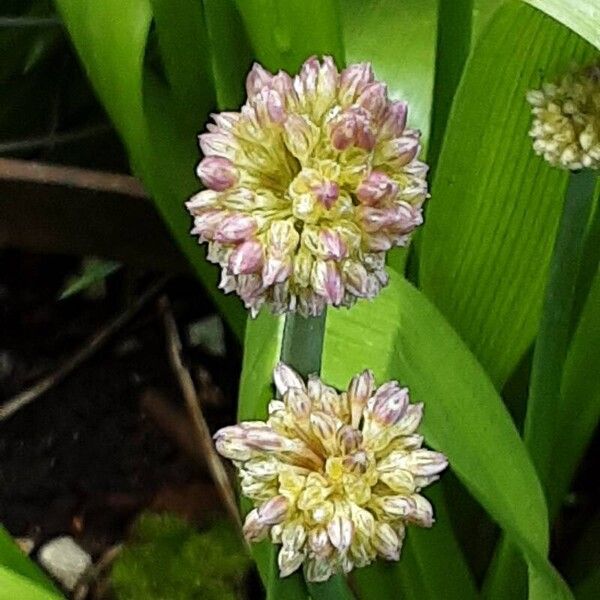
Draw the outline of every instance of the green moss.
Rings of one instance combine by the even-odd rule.
[[[124,549],[112,568],[111,580],[117,600],[238,600],[242,597],[242,582],[251,562],[241,542],[229,524],[222,521],[217,522],[208,530],[199,532],[181,519],[172,515],[143,514],[138,520],[134,527],[132,540]]]

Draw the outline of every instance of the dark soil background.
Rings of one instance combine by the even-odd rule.
[[[138,513],[146,508],[173,511],[199,524],[220,509],[220,502],[203,465],[189,457],[174,437],[147,412],[144,396],[159,395],[176,412],[185,417],[185,409],[168,361],[162,323],[154,300],[109,343],[58,385],[0,424],[0,520],[13,536],[31,538],[37,546],[56,535],[71,534],[96,558],[126,536],[129,525]],[[67,277],[77,270],[80,261],[68,257],[35,255],[9,250],[0,252],[0,399],[2,403],[53,371],[156,278],[152,275],[140,275],[124,269],[109,277],[104,295],[95,301],[82,294],[63,300],[56,300]],[[193,371],[197,367],[208,373],[211,401],[203,408],[212,430],[234,419],[236,390],[240,367],[240,350],[226,331],[227,356],[213,357],[198,348],[187,347],[185,353]],[[200,286],[190,278],[172,279],[166,287],[183,340],[189,324],[215,311]],[[197,387],[202,396],[206,381]]]

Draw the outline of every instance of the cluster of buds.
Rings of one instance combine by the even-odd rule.
[[[407,523],[430,527],[433,522],[432,507],[419,491],[437,479],[448,463],[444,455],[422,448],[423,437],[415,432],[422,418],[422,405],[409,403],[408,390],[394,381],[375,387],[373,375],[369,370],[353,378],[346,392],[339,393],[315,376],[310,376],[307,383],[289,367],[279,363],[273,376],[280,398],[269,403],[269,420],[243,423],[221,429],[215,436],[217,450],[236,465],[240,473],[242,493],[254,502],[255,507],[247,516],[243,530],[249,542],[259,541],[268,536],[274,544],[281,544],[278,559],[281,576],[288,576],[304,564],[308,581],[325,581],[332,575],[369,564],[378,557],[398,561]]]
[[[571,170],[586,168],[597,169],[600,165],[600,67],[596,65],[580,70],[572,70],[556,83],[545,83],[540,90],[532,90],[527,93],[527,100],[531,104],[534,117],[530,135],[534,140],[533,148],[537,154],[541,156],[553,166]]]
[[[265,302],[277,314],[295,310],[304,316],[320,314],[327,305],[351,306],[357,298],[373,298],[386,283],[385,254],[392,246],[407,245],[411,232],[422,222],[421,207],[427,196],[426,165],[416,159],[420,149],[419,132],[406,128],[407,106],[405,102],[388,100],[386,85],[376,80],[369,63],[351,65],[339,73],[331,57],[308,59],[294,78],[284,72],[273,75],[255,63],[246,81],[248,99],[239,112],[224,112],[212,115],[214,122],[207,126],[208,132],[200,135],[200,146],[205,157],[196,170],[206,189],[192,197],[187,206],[194,219],[193,234],[197,234],[201,243],[208,242],[207,259],[222,266],[221,288],[226,292],[236,291],[254,316]]]

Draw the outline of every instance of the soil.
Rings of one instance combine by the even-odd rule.
[[[200,523],[221,507],[206,471],[183,452],[180,445],[143,409],[140,399],[149,389],[167,398],[174,409],[186,414],[168,362],[162,327],[154,301],[150,304],[103,349],[74,371],[68,378],[0,424],[0,520],[13,536],[32,538],[37,546],[56,535],[71,534],[96,558],[125,537],[133,518],[146,507],[177,512]],[[125,269],[111,276],[100,299],[93,299],[81,294],[61,301],[56,300],[67,277],[77,270],[80,261],[69,257],[32,255],[16,251],[0,252],[0,403],[7,400],[54,370],[155,278],[151,274],[142,276]],[[204,407],[212,430],[234,419],[234,401],[240,366],[240,349],[226,331],[227,356],[216,358],[197,348],[186,348],[186,355],[192,366],[203,366],[219,389],[219,403]],[[198,283],[181,277],[170,282],[166,288],[182,335],[190,324],[215,311]]]

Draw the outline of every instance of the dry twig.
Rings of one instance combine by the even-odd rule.
[[[184,364],[182,358],[182,346],[176,323],[167,298],[163,295],[159,300],[159,308],[161,312],[167,341],[167,347],[170,363],[177,378],[194,428],[195,437],[203,453],[213,480],[229,514],[236,525],[241,529],[241,520],[236,502],[235,495],[225,469],[214,447],[209,429],[201,409],[193,380],[189,371]]]
[[[102,327],[77,351],[54,371],[31,387],[18,394],[0,407],[0,421],[7,419],[20,409],[29,404],[43,394],[66,378],[71,372],[95,353],[118,331],[134,318],[144,306],[160,292],[168,279],[165,275],[152,285],[121,313]]]

